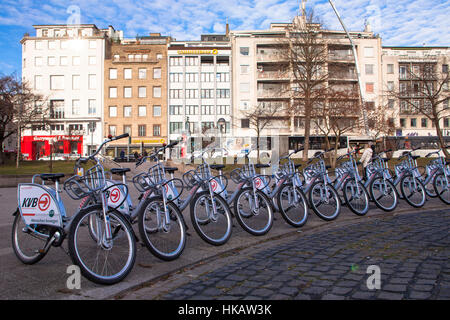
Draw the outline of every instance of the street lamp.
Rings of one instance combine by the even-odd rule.
[[[224,118],[219,118],[217,122],[217,128],[219,129],[220,133],[220,140],[221,148],[223,145],[223,134],[225,133],[226,129],[226,122]]]

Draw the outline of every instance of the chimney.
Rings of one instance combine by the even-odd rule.
[[[229,37],[229,30],[228,17],[226,20],[226,37]]]

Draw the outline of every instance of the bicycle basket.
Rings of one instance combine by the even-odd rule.
[[[207,180],[211,178],[212,177],[209,166],[208,164],[202,164],[198,166],[195,171],[196,176],[203,180]]]
[[[75,175],[65,181],[64,185],[64,189],[71,198],[75,200],[80,200],[99,190],[103,189],[106,185],[106,181],[103,167],[99,165],[96,165],[91,168],[87,170],[85,175],[81,176]]]
[[[228,179],[223,175],[217,175],[219,176],[215,176],[209,179],[209,183],[211,187],[213,192],[216,194],[220,194],[225,191],[228,185]]]
[[[182,178],[183,182],[187,187],[192,188],[196,185],[201,181],[201,178],[197,175],[195,170],[189,170],[182,175]]]
[[[231,171],[230,176],[231,180],[235,183],[238,184],[242,182],[246,179],[241,169],[242,168],[238,168]]]

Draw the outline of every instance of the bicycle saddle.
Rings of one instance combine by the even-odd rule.
[[[412,156],[412,159],[416,160],[417,159],[421,157],[417,155],[416,156]]]
[[[128,168],[112,168],[110,171],[112,174],[123,175],[127,172],[128,172],[132,169]]]
[[[268,164],[255,164],[255,166],[254,164],[255,168],[267,168],[271,166]]]
[[[164,170],[170,174],[172,174],[179,169],[176,167],[165,167]]]
[[[224,166],[226,165],[216,164],[214,165],[210,165],[210,168],[216,170],[220,170],[226,167]]]
[[[297,169],[303,165],[301,164],[296,164],[293,166]]]
[[[41,173],[40,176],[42,180],[50,180],[54,182],[59,181],[59,179],[65,176],[65,174],[61,173]]]

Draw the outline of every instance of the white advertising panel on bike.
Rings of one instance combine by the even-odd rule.
[[[128,213],[129,209],[129,205],[126,198],[127,198],[127,193],[122,189],[124,188],[120,185],[114,185],[118,183],[111,181],[107,180],[106,183],[107,190],[105,191],[106,193],[107,198],[108,202],[108,206],[114,208],[120,212],[123,213]]]
[[[30,184],[19,184],[18,189],[18,204],[21,215],[27,225],[36,224],[48,225],[62,227],[62,221],[60,211],[56,200],[51,193],[48,192],[46,188],[40,185]]]

